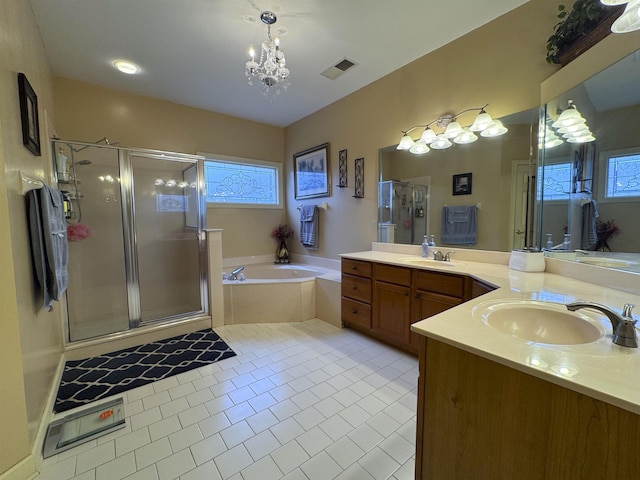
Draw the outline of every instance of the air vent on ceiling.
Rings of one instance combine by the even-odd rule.
[[[320,74],[330,79],[334,79],[346,72],[348,70],[357,65],[354,61],[344,58],[338,62],[334,65],[328,68]]]

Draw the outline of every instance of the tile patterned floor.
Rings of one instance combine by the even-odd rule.
[[[38,480],[201,480],[272,480],[324,480],[413,479],[417,370],[417,359],[347,329],[339,329],[318,320],[290,324],[231,325],[215,329],[238,355],[231,358],[123,393],[127,422],[125,428],[44,460]]]

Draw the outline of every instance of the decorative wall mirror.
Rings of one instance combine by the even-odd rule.
[[[445,150],[432,150],[422,155],[396,150],[396,144],[379,150],[380,172],[378,188],[378,241],[419,245],[426,234],[434,234],[439,246],[443,206],[477,205],[477,242],[464,248],[505,251],[534,244],[533,227],[535,223],[533,210],[534,198],[533,194],[538,130],[538,107],[501,118],[502,124],[509,129],[507,134],[494,138],[485,138],[470,144],[457,145]],[[473,174],[473,189],[469,195],[453,195],[452,178],[456,175]]]

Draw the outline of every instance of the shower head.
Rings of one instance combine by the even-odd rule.
[[[76,166],[81,165],[89,165],[93,162],[85,158],[85,160],[81,160],[76,162],[75,163]]]

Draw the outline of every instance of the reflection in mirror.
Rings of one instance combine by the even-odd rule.
[[[640,252],[640,223],[637,216],[640,204],[640,95],[640,50],[604,70],[545,105],[542,110],[545,120],[544,146],[539,152],[538,217],[538,246],[556,246],[554,254],[568,259],[617,268],[640,270],[640,255],[632,255]],[[592,132],[591,141],[570,143],[558,124],[559,115],[568,109],[571,100]],[[569,235],[567,252],[560,252],[565,234]],[[594,251],[588,255],[574,250]]]
[[[417,155],[396,149],[395,145],[380,149],[378,212],[378,240],[382,242],[419,245],[425,235],[435,235],[436,244],[445,247],[505,251],[533,244],[533,208],[535,197],[535,160],[537,156],[538,108],[500,118],[509,133],[493,138],[482,138],[471,144],[457,144],[446,150],[431,149],[428,153]],[[475,228],[471,224],[475,215]]]

